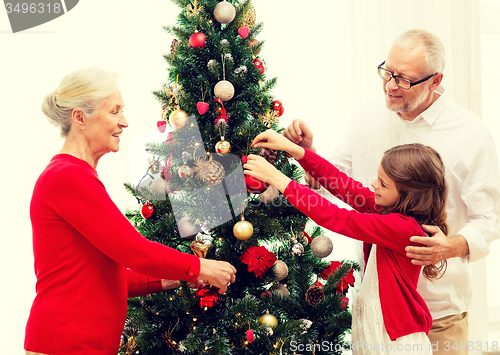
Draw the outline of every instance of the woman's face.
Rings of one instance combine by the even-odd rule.
[[[120,135],[124,128],[128,127],[128,123],[125,118],[123,111],[124,105],[120,91],[116,91],[113,95],[109,97],[89,116],[87,116],[85,134],[91,150],[91,154],[99,157],[109,152],[117,152],[119,149]]]
[[[384,171],[380,165],[378,171],[378,175],[377,179],[372,182],[371,185],[374,189],[375,195],[375,203],[382,206],[386,207],[390,207],[396,204],[399,198],[399,194],[395,183]]]

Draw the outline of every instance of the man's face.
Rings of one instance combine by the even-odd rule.
[[[405,119],[412,120],[429,106],[432,92],[429,88],[432,83],[432,79],[417,85],[413,86],[408,90],[403,89],[397,85],[393,78],[389,82],[383,81],[383,86],[387,108],[392,111],[399,113]],[[417,47],[413,49],[405,49],[399,46],[395,45],[391,49],[387,58],[384,68],[403,78],[407,79],[412,82],[418,81],[427,76],[424,70],[425,64],[424,52],[422,47]]]

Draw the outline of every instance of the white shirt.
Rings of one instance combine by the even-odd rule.
[[[449,236],[460,234],[468,241],[469,255],[465,258],[456,258],[448,259],[447,270],[441,279],[434,280],[434,284],[421,275],[417,289],[426,302],[434,319],[465,312],[469,306],[472,293],[472,283],[468,263],[485,257],[489,252],[490,241],[500,238],[500,177],[495,146],[489,130],[483,121],[471,112],[448,99],[444,94],[444,89],[440,86],[436,91],[441,95],[429,108],[412,121],[404,121],[397,113],[387,110],[383,97],[377,97],[363,104],[353,115],[347,131],[329,161],[352,177],[367,186],[376,178],[377,170],[384,152],[393,146],[410,143],[419,143],[433,147],[440,155],[445,165],[447,182],[449,190],[447,204]]]

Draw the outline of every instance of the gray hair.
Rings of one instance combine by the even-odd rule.
[[[61,136],[65,137],[68,133],[71,127],[71,119],[73,109],[81,109],[86,115],[90,115],[96,108],[100,106],[105,99],[113,95],[118,89],[118,74],[93,67],[88,67],[73,72],[64,77],[55,91],[46,95],[41,106],[42,111],[49,121],[61,129]]]
[[[412,49],[416,46],[421,45],[424,47],[426,64],[425,72],[428,74],[441,73],[444,71],[445,63],[445,55],[444,46],[439,37],[423,29],[412,29],[403,33],[394,40],[393,45],[397,45],[404,48]]]

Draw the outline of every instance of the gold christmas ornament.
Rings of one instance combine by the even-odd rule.
[[[191,243],[191,249],[195,255],[196,255],[201,258],[205,258],[212,246],[212,245],[211,241],[210,243],[204,240],[193,240]]]
[[[279,197],[279,190],[275,187],[271,185],[269,185],[269,186],[263,193],[259,194],[259,196],[260,200],[264,203],[269,204],[277,198]]]
[[[225,0],[216,5],[213,12],[215,18],[218,22],[223,24],[227,24],[233,21],[236,15],[236,11],[235,6]]]
[[[288,267],[285,262],[281,261],[282,260],[277,260],[274,264],[272,268],[273,271],[276,279],[277,281],[281,281],[287,277],[288,273]]]
[[[187,165],[182,165],[178,170],[178,174],[180,178],[184,179],[192,176],[193,172],[193,169]]]
[[[215,96],[219,98],[223,101],[227,101],[231,99],[234,95],[234,87],[230,82],[226,80],[222,80],[217,83],[214,88],[214,92]]]
[[[240,240],[246,240],[250,238],[253,234],[253,227],[251,223],[247,221],[246,222],[242,216],[242,219],[234,225],[233,230],[233,232],[236,238]]]
[[[329,255],[330,255],[333,250],[333,244],[330,238],[326,236],[322,235],[319,236],[314,238],[311,244],[311,250],[314,255],[319,258],[323,258],[328,256]]]
[[[287,288],[283,284],[277,283],[278,284],[274,284],[270,289],[271,292],[276,292],[285,298],[289,298],[290,294]]]
[[[218,162],[211,159],[213,158],[206,159],[205,157],[196,159],[195,163],[197,166],[197,178],[201,180],[206,184],[211,185],[216,185],[220,183],[224,179],[225,175],[225,170],[223,166]]]
[[[217,153],[223,153],[221,154],[229,153],[231,149],[231,146],[229,142],[227,141],[222,137],[221,141],[220,141],[216,144],[215,149]]]
[[[152,160],[154,161],[150,161],[150,167],[149,169],[151,174],[157,174],[160,172],[161,168],[161,163],[156,158]]]
[[[198,15],[202,10],[203,12],[204,8],[203,6],[199,6],[198,1],[199,0],[194,0],[192,6],[191,4],[187,6],[187,17],[192,18],[190,17]]]
[[[250,5],[250,9],[241,17],[237,24],[237,27],[243,27],[247,26],[247,27],[251,28],[255,25],[256,21],[256,11],[253,5]]]
[[[259,322],[260,322],[267,325],[271,327],[275,327],[278,325],[278,321],[276,317],[273,315],[268,312],[270,311],[266,311],[266,313],[259,318]]]
[[[169,122],[174,129],[179,129],[185,126],[189,120],[188,116],[186,112],[178,108],[178,109],[174,110],[169,116]]]

